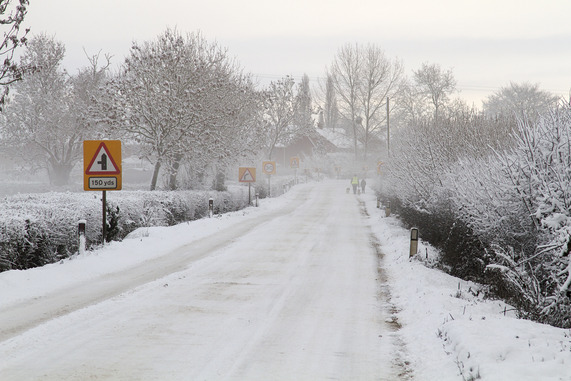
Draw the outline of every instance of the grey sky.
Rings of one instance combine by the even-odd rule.
[[[160,0],[32,0],[26,22],[34,33],[46,32],[65,44],[67,49],[66,68],[72,72],[87,64],[83,48],[91,55],[100,51],[114,55],[113,65],[117,68],[126,56],[133,41],[153,40],[169,26],[183,33],[200,30],[209,41],[216,41],[241,63],[245,70],[257,76],[261,83],[290,74],[299,77],[306,72],[312,80],[322,77],[338,49],[346,43],[377,44],[389,58],[397,57],[403,60],[408,76],[424,62],[438,63],[445,69],[451,68],[458,82],[459,96],[479,107],[484,98],[511,81],[539,83],[541,88],[568,98],[571,87],[571,0],[430,0],[287,0],[283,1],[261,0]]]

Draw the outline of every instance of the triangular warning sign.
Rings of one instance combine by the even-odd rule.
[[[254,182],[255,180],[255,179],[251,172],[249,168],[246,168],[243,172],[241,178],[240,176],[239,182]]]
[[[89,164],[85,173],[87,175],[105,175],[120,174],[119,168],[104,142],[101,142]]]

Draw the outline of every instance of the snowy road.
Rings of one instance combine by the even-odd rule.
[[[358,196],[345,193],[346,182],[328,182],[298,187],[292,200],[280,207],[259,212],[256,218],[245,219],[212,236],[202,238],[143,263],[136,263],[119,273],[105,274],[86,283],[0,307],[0,374],[2,380],[268,380],[394,380],[400,372],[395,353],[400,351],[392,324],[386,322],[389,315],[381,266]]]

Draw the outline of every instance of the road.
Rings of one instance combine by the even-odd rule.
[[[401,351],[391,323],[386,284],[382,272],[382,260],[371,238],[366,215],[357,195],[345,193],[346,182],[330,181],[311,185],[299,186],[292,201],[277,209],[268,210],[255,219],[244,220],[215,235],[198,240],[152,260],[135,264],[124,272],[107,274],[83,284],[11,305],[0,310],[0,380],[358,380],[396,380],[401,372],[396,353]]]

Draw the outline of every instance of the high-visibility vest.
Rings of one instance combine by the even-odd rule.
[[[355,176],[352,178],[352,182],[350,183],[357,185],[358,185],[359,181],[358,183],[358,178],[359,177]]]

